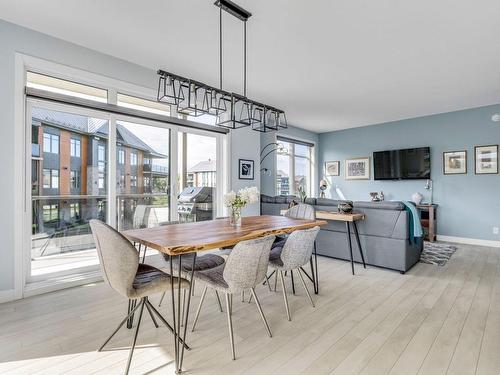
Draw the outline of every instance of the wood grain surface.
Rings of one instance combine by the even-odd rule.
[[[176,255],[207,250],[234,245],[240,241],[273,235],[289,233],[299,229],[306,229],[327,224],[321,220],[307,220],[295,219],[279,216],[263,215],[242,218],[242,227],[234,227],[229,224],[229,219],[222,219],[189,223],[175,224],[151,228],[137,229],[121,232],[124,236],[133,242],[140,243],[149,247],[170,255]]]

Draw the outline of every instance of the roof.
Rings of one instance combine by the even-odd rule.
[[[69,113],[50,110],[42,108],[34,107],[32,110],[32,121],[37,122],[83,134],[101,136],[99,137],[108,138],[108,121],[100,119]],[[156,158],[168,158],[168,156],[157,152],[151,147],[127,129],[124,125],[117,123],[117,142],[130,147],[147,152]]]
[[[192,167],[188,169],[188,173],[210,172],[215,172],[216,170],[216,161],[210,159],[206,161],[202,161],[198,163]]]

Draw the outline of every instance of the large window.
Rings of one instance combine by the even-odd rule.
[[[312,196],[312,165],[314,145],[309,143],[278,136],[276,141],[280,144],[277,150],[276,186],[276,191],[278,195],[298,195],[301,189],[305,192],[307,196]]]
[[[59,187],[59,170],[53,169],[43,169],[43,188],[50,189],[58,189]]]
[[[137,164],[137,153],[133,152],[131,152],[130,155],[130,165],[132,166],[136,166]]]

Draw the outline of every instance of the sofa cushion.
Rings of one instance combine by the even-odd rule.
[[[338,205],[338,204],[346,202],[346,201],[341,200],[337,200],[325,198],[317,198],[316,201],[316,205],[321,206],[333,206],[337,207]]]
[[[354,209],[359,208],[376,209],[403,211],[406,208],[402,202],[392,201],[372,202],[362,201],[357,201],[353,203]]]

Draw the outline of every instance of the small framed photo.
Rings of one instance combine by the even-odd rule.
[[[328,161],[326,162],[325,163],[325,172],[326,176],[339,176],[340,174],[340,161]]]
[[[461,151],[455,151],[443,152],[443,172],[445,175],[462,174],[467,174],[467,150]]]
[[[345,164],[345,180],[370,180],[370,157],[363,157],[359,158],[346,159]]]
[[[239,159],[239,179],[248,180],[254,180],[254,160]]]
[[[485,146],[475,146],[475,174],[498,174],[498,145],[487,145]]]

